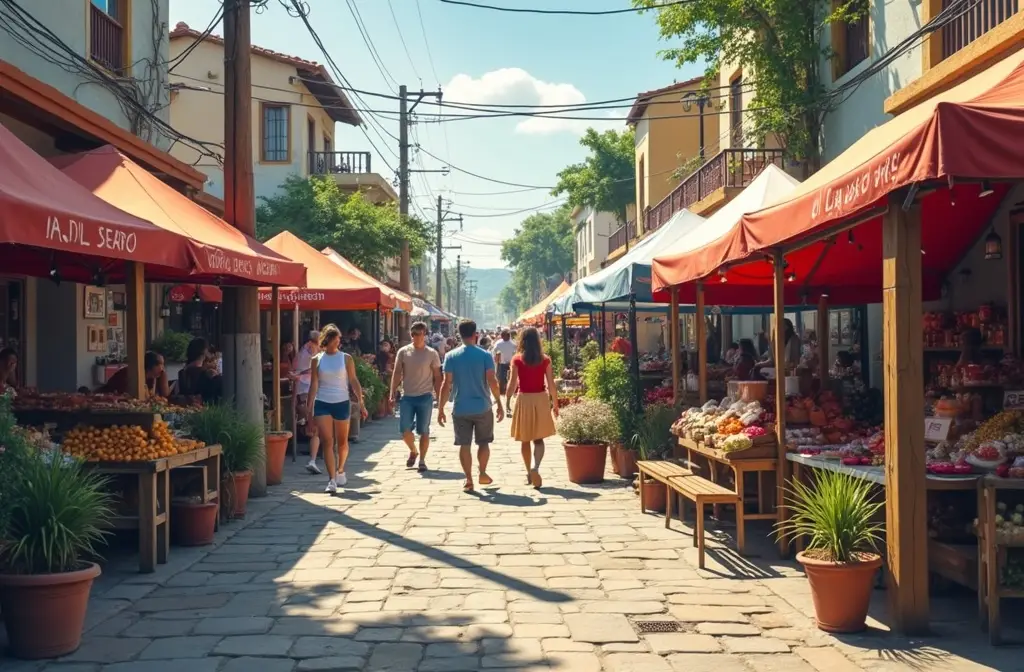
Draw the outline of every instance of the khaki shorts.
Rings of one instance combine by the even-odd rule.
[[[455,439],[455,446],[468,446],[473,444],[474,434],[476,445],[481,446],[489,445],[494,439],[494,414],[489,410],[484,413],[458,416],[452,416]]]

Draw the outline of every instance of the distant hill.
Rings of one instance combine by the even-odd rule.
[[[476,301],[481,302],[489,302],[497,299],[499,293],[510,282],[511,270],[504,268],[478,268],[470,267],[467,272],[467,280],[477,282]]]

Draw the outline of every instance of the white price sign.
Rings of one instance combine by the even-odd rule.
[[[953,420],[952,418],[925,418],[925,440],[931,442],[938,442],[945,441],[949,435]]]
[[[1024,410],[1024,391],[1006,391],[1004,393],[1003,406],[1004,410]]]

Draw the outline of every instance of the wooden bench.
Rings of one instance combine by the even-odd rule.
[[[745,543],[745,531],[743,507],[741,497],[735,492],[692,473],[688,475],[671,477],[667,485],[670,490],[667,501],[666,512],[666,527],[669,527],[673,506],[673,491],[695,503],[696,509],[696,519],[694,535],[694,544],[698,549],[698,565],[702,570],[705,566],[704,513],[704,505],[733,504],[736,509],[736,539],[738,552],[743,555]],[[684,506],[679,505],[679,519],[685,522]]]
[[[640,502],[642,511],[644,499],[643,493],[644,483],[644,476],[647,476],[653,480],[664,484],[667,488],[670,487],[670,479],[674,477],[689,476],[693,473],[684,467],[674,462],[657,460],[659,461],[638,461],[637,464]],[[667,517],[666,519],[666,528],[669,525]]]

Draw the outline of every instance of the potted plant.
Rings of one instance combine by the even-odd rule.
[[[204,502],[201,496],[191,496],[180,500],[172,501],[171,510],[171,533],[175,543],[182,546],[203,546],[213,543],[215,531],[218,506],[218,502]]]
[[[209,445],[218,444],[222,445],[221,466],[222,470],[221,507],[222,516],[240,518],[245,516],[253,468],[259,465],[266,457],[264,450],[264,429],[261,424],[249,422],[234,408],[226,404],[211,404],[189,415],[186,421],[187,430],[192,437]]]
[[[577,403],[562,409],[558,419],[558,433],[563,438],[569,481],[580,484],[598,483],[604,480],[608,444],[619,439],[619,425],[610,406],[597,400],[583,399]]]
[[[16,478],[4,482],[3,525],[0,535],[0,601],[10,648],[17,657],[29,659],[53,658],[73,652],[80,645],[92,583],[100,573],[95,548],[103,539],[111,517],[112,499],[105,489],[106,480],[85,470],[82,463],[56,452],[29,454],[19,461]],[[5,439],[5,452],[12,450],[12,442]]]
[[[630,441],[631,446],[639,455],[640,460],[662,459],[670,452],[672,439],[671,428],[676,416],[674,408],[664,404],[653,404],[646,409],[641,419],[637,422]],[[665,484],[646,478],[643,483],[641,507],[645,510],[664,512],[667,504],[667,489]],[[635,453],[631,450],[621,450],[620,456],[624,453],[633,457],[631,465],[624,463],[620,465],[620,475],[625,477],[624,469],[629,468],[630,474],[635,473],[636,467]]]
[[[284,430],[271,430],[269,416],[265,421],[264,443],[266,447],[266,478],[268,486],[281,484],[283,480],[283,468],[289,442],[292,437],[292,432]]]
[[[884,527],[876,521],[883,502],[872,501],[872,483],[845,474],[828,471],[818,471],[813,485],[792,480],[786,494],[791,518],[776,524],[776,535],[803,535],[806,540],[805,550],[796,556],[804,568],[810,585],[818,627],[827,632],[848,633],[864,631],[875,574],[883,562],[876,550]]]

